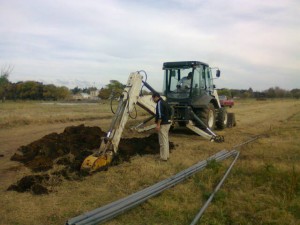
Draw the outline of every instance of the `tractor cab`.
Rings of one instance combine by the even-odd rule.
[[[199,97],[206,95],[212,95],[214,88],[212,74],[211,69],[208,64],[197,61],[183,61],[181,62],[165,62],[163,65],[163,70],[165,71],[164,82],[164,94],[167,98],[169,102],[177,101],[181,102],[185,102],[189,104],[194,100],[199,99]],[[217,69],[217,78],[220,74],[220,71]]]
[[[178,62],[166,62],[162,65],[165,72],[164,81],[163,95],[166,96],[168,103],[173,107],[173,122],[177,122],[181,126],[186,126],[192,121],[194,125],[200,128],[207,127],[212,130],[215,126],[222,129],[225,127],[224,118],[227,118],[227,114],[226,110],[222,109],[219,100],[217,92],[213,83],[212,68],[210,68],[208,64],[197,61],[182,61]],[[216,77],[220,77],[220,71],[216,70]]]

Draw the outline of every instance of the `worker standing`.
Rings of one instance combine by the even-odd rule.
[[[161,160],[166,161],[168,160],[169,156],[169,130],[171,126],[171,119],[170,121],[171,113],[171,109],[167,102],[166,102],[161,98],[159,93],[153,93],[152,98],[155,103],[157,103],[156,108],[156,115],[155,120],[156,126],[156,130],[158,133],[160,149],[160,156]]]

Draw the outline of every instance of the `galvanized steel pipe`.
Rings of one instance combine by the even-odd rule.
[[[204,212],[212,200],[217,191],[219,190],[221,186],[224,182],[231,170],[236,161],[239,156],[239,152],[235,151],[236,156],[235,157],[233,161],[228,169],[221,180],[216,187],[213,192],[203,206],[197,214],[194,219],[190,225],[195,225],[201,217]]]
[[[140,204],[150,198],[154,196],[184,180],[195,173],[205,168],[210,160],[214,160],[219,161],[223,160],[229,157],[234,153],[233,151],[229,152],[225,150],[223,150],[210,157],[206,160],[201,161],[189,168],[182,171],[175,175],[153,185],[147,188],[133,194],[124,198],[111,203],[81,215],[68,220],[66,224],[69,225],[81,225],[98,224],[102,222],[106,221],[124,212]]]

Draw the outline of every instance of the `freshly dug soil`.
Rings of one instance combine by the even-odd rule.
[[[84,157],[92,153],[91,150],[99,148],[101,139],[105,134],[99,127],[85,127],[83,124],[78,126],[73,126],[65,128],[64,132],[60,134],[54,133],[49,134],[36,141],[33,142],[25,146],[21,146],[18,150],[11,158],[11,160],[18,161],[23,163],[34,172],[46,171],[53,168],[54,160],[61,157],[71,154],[74,158],[83,156]]]
[[[30,191],[34,194],[48,194],[50,190],[46,187],[53,185],[53,180],[58,180],[62,177],[69,180],[80,179],[84,176],[87,175],[80,171],[80,167],[84,159],[89,155],[93,154],[93,150],[99,149],[101,142],[101,137],[106,136],[106,133],[102,131],[100,127],[87,127],[83,125],[66,127],[63,133],[58,134],[54,133],[49,134],[40,139],[25,146],[21,146],[11,158],[11,160],[18,161],[22,163],[34,173],[44,173],[44,174],[25,176],[15,184],[11,185],[8,189],[20,192]],[[113,165],[118,164],[123,161],[129,161],[131,157],[137,154],[141,155],[146,154],[159,154],[159,146],[157,134],[151,134],[150,136],[143,138],[138,138],[120,139],[118,154],[115,158]],[[170,141],[170,150],[174,148],[174,144]]]
[[[6,190],[12,190],[20,192],[25,192],[30,191],[34,194],[38,195],[43,194],[48,194],[48,189],[44,186],[42,185],[44,182],[49,180],[49,175],[45,174],[46,175],[32,175],[26,176],[20,179],[17,183],[17,184],[10,185],[8,189]]]

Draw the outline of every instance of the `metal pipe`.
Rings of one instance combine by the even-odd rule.
[[[66,224],[69,225],[80,225],[95,224],[106,221],[134,207],[154,196],[184,180],[188,177],[201,170],[206,167],[209,161],[212,160],[220,161],[225,159],[232,155],[232,153],[225,150],[223,150],[210,157],[206,160],[201,161],[189,168],[182,171],[175,175],[131,195],[119,200],[86,213],[68,220]]]
[[[203,214],[206,209],[212,200],[217,191],[219,190],[221,186],[224,182],[231,170],[236,161],[239,156],[239,152],[233,150],[234,154],[236,154],[235,158],[234,159],[230,166],[227,170],[223,177],[216,187],[213,192],[203,206],[197,214],[194,219],[190,225],[195,225]]]
[[[199,162],[191,167],[180,172],[175,175],[164,180],[149,187],[124,198],[111,203],[81,215],[68,220],[65,225],[91,225],[98,224],[102,222],[106,221],[134,207],[152,197],[182,181],[188,177],[201,170],[206,167],[209,161],[212,160],[220,161],[225,159],[233,155],[237,155],[222,179],[211,196],[205,204],[203,209],[196,216],[200,218],[206,208],[212,199],[214,195],[219,189],[228,175],[240,153],[235,150],[229,151],[223,150],[210,157],[206,160]],[[235,146],[239,147],[255,140],[259,137],[258,136]]]
[[[242,143],[238,144],[232,147],[235,149],[247,144],[256,140],[260,137],[258,136],[260,135],[256,136]]]

